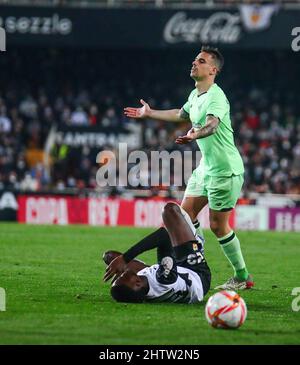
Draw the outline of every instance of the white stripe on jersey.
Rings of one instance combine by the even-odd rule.
[[[185,280],[178,275],[178,277],[175,283],[167,285],[159,283],[156,278],[156,272],[159,267],[158,263],[149,267],[143,269],[136,274],[147,277],[149,285],[149,291],[146,297],[149,300],[173,302],[195,303],[203,301],[203,288],[201,280],[199,276],[196,272],[180,266],[177,266],[177,272],[180,274],[188,274],[188,278],[192,283],[189,287]]]

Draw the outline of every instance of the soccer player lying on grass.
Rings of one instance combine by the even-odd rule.
[[[196,231],[188,214],[175,203],[168,203],[164,208],[162,216],[165,227],[161,227],[159,230],[148,236],[131,248],[124,254],[114,251],[108,251],[102,256],[107,266],[104,281],[113,278],[111,294],[116,301],[123,302],[139,302],[148,301],[163,302],[194,303],[201,302],[210,288],[211,276],[210,270],[203,255],[203,246],[196,238]],[[155,247],[157,248],[157,254],[158,264],[148,266],[138,260],[133,260],[137,255]]]

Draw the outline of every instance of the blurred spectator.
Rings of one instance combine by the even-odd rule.
[[[89,111],[89,123],[92,127],[93,126],[97,125],[98,121],[98,108],[96,104],[92,104]]]
[[[75,111],[72,114],[71,112],[70,120],[70,124],[72,125],[83,126],[87,126],[89,123],[87,114],[83,109],[82,107],[77,107]]]
[[[6,116],[6,107],[4,106],[2,106],[0,110],[0,133],[10,133],[12,128],[12,124],[10,119]]]
[[[10,71],[0,74],[1,89],[0,94],[0,188],[8,186],[16,188],[38,190],[56,188],[62,190],[69,188],[96,188],[96,159],[99,149],[84,147],[72,147],[62,144],[53,144],[51,152],[52,163],[50,171],[44,161],[44,148],[52,126],[81,126],[117,130],[122,127],[140,134],[143,151],[150,157],[151,151],[192,151],[194,158],[184,162],[189,170],[196,165],[196,143],[180,147],[174,143],[175,137],[189,129],[189,123],[163,123],[151,120],[133,121],[123,117],[124,106],[139,106],[139,98],[144,98],[151,106],[160,109],[181,108],[194,85],[188,71],[195,54],[190,49],[184,52],[172,50],[158,52],[141,50],[121,53],[117,51],[89,51],[38,49],[33,53],[25,49],[17,49],[7,53],[0,61],[2,68]],[[244,160],[245,172],[244,197],[250,192],[294,193],[300,194],[300,98],[298,82],[300,76],[297,55],[281,52],[252,52],[224,51],[226,63],[223,71],[217,81],[227,93],[230,103],[235,140]],[[168,187],[160,185],[151,192],[157,196],[160,189],[171,195],[177,187]],[[146,177],[151,167],[143,166],[139,176]],[[254,63],[263,64],[268,62],[268,72],[263,68],[253,68]],[[117,150],[108,140],[104,149]],[[125,188],[115,188],[113,194],[123,193]],[[283,61],[289,72],[282,74],[281,69]],[[148,186],[133,187],[146,190],[150,189],[150,180]],[[170,174],[174,181],[174,167]],[[18,72],[21,64],[24,72]],[[37,74],[41,76],[37,79],[33,76]]]

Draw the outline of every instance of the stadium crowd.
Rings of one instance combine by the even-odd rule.
[[[122,113],[125,106],[138,106],[141,97],[154,108],[181,108],[194,84],[189,75],[191,63],[196,54],[191,51],[114,51],[81,51],[46,49],[31,50],[27,49],[15,49],[0,58],[1,69],[6,71],[0,74],[0,188],[10,188],[35,191],[46,191],[54,188],[60,190],[68,188],[97,188],[96,175],[97,171],[96,156],[99,150],[87,146],[76,148],[56,143],[49,146],[49,164],[45,162],[45,147],[52,127],[80,126],[84,128],[108,128],[115,132],[122,127],[142,135],[140,148],[149,155],[151,151],[197,150],[196,143],[179,147],[174,143],[175,137],[190,129],[188,124],[165,123],[151,120],[139,122],[127,119]],[[231,112],[236,142],[245,163],[245,183],[243,191],[245,196],[250,192],[289,194],[300,194],[300,98],[298,82],[300,74],[294,54],[279,52],[226,52],[224,70],[217,81],[226,92],[231,104]],[[116,151],[116,146],[107,143],[103,148]],[[119,189],[113,192],[120,195],[123,190]]]

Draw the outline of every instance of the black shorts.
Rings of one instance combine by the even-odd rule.
[[[196,241],[190,241],[174,248],[176,263],[179,266],[186,268],[195,272],[199,275],[203,286],[204,295],[209,291],[211,283],[211,272],[203,254],[203,249],[201,244]]]

